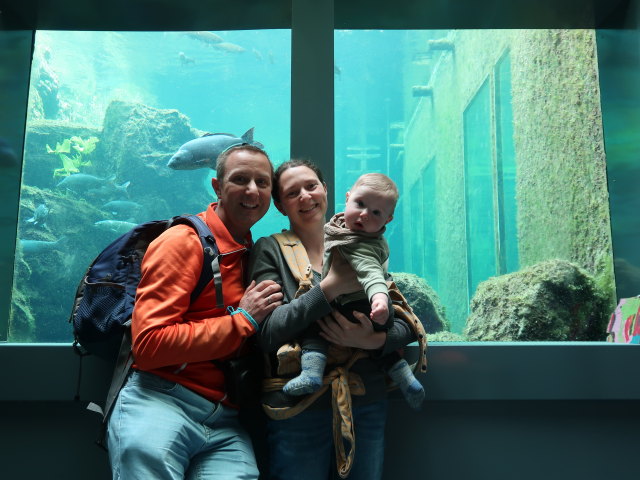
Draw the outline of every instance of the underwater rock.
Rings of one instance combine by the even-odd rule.
[[[9,321],[9,326],[8,337],[11,342],[21,343],[26,342],[33,342],[37,341],[35,334],[36,326],[36,321],[29,304],[28,297],[23,293],[18,290],[13,290],[11,298],[11,311]]]
[[[163,218],[182,213],[196,213],[202,211],[214,198],[212,189],[205,186],[206,170],[188,172],[171,170],[166,166],[168,161],[183,144],[197,137],[199,133],[190,127],[188,118],[176,110],[158,109],[141,104],[118,101],[113,101],[106,110],[101,142],[104,152],[104,167],[103,176],[115,174],[117,183],[131,182],[128,190],[130,199],[146,207],[149,218]],[[165,199],[170,193],[171,209]]]
[[[471,313],[468,318],[464,333],[469,341],[605,341],[608,315],[607,302],[589,273],[576,265],[564,260],[548,260],[514,273],[491,278],[479,284],[471,303]]]
[[[9,341],[50,342],[67,342],[72,340],[72,332],[67,320],[72,306],[76,288],[86,269],[95,256],[111,240],[94,226],[95,222],[103,219],[106,214],[101,208],[79,197],[68,195],[60,190],[43,189],[23,184],[20,200],[20,212],[12,297],[12,304],[9,337]],[[27,221],[39,204],[46,204],[49,210],[45,226],[39,226]]]
[[[430,334],[444,330],[448,331],[450,327],[446,319],[444,308],[436,292],[429,286],[425,280],[414,274],[401,272],[391,274],[394,281],[407,300],[408,303],[421,321],[427,333]]]

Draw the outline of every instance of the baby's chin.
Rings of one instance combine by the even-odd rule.
[[[366,229],[359,225],[353,225],[349,226],[349,225],[345,223],[345,225],[349,230],[357,232],[370,233]]]

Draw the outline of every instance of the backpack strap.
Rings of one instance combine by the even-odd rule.
[[[134,362],[132,351],[131,318],[123,326],[125,327],[122,339],[113,372],[111,381],[108,392],[106,397],[104,410],[100,411],[100,407],[92,403],[88,408],[97,411],[103,415],[103,420],[100,434],[96,442],[97,445],[107,450],[106,438],[108,419],[120,391],[124,385],[129,372]]]
[[[271,235],[278,243],[289,268],[294,278],[298,281],[299,286],[294,298],[298,297],[303,293],[311,289],[313,276],[311,264],[306,251],[301,241],[296,234],[289,230],[284,230],[279,233],[275,233]]]
[[[412,366],[412,370],[415,372],[425,373],[427,370],[427,362],[426,353],[428,345],[427,336],[426,332],[422,323],[408,303],[406,299],[397,286],[394,281],[388,281],[387,283],[390,298],[392,302],[394,310],[394,315],[398,318],[404,319],[414,332],[419,349],[418,359]],[[394,389],[395,385],[391,384]]]
[[[213,280],[216,296],[216,308],[224,308],[223,292],[222,287],[222,280],[219,263],[219,251],[212,233],[210,229],[202,219],[196,215],[181,215],[172,218],[169,222],[168,227],[178,224],[185,224],[189,225],[197,231],[203,248],[204,256],[203,268],[200,275],[198,282],[191,295],[191,304],[195,301],[202,292],[209,281]]]

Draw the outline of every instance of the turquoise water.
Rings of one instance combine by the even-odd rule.
[[[119,222],[134,223],[202,209],[212,198],[209,169],[169,170],[165,163],[183,142],[205,132],[224,132],[239,136],[253,127],[255,140],[262,142],[276,165],[289,158],[291,34],[286,30],[215,32],[215,44],[211,32],[37,32],[35,46],[23,178],[10,340],[67,342],[72,338],[66,321],[78,280],[91,259],[127,225]],[[489,278],[516,272],[539,261],[558,258],[576,262],[613,288],[605,270],[611,262],[611,240],[600,242],[609,230],[608,217],[593,219],[599,225],[592,238],[582,234],[581,215],[591,201],[563,186],[576,218],[575,226],[557,227],[558,239],[540,229],[546,217],[535,213],[552,206],[531,206],[546,194],[532,171],[547,167],[523,160],[523,144],[532,138],[519,125],[541,123],[522,116],[534,115],[521,73],[528,56],[518,51],[525,43],[514,31],[487,32],[490,42],[476,32],[373,30],[335,32],[335,184],[333,193],[337,211],[343,210],[345,194],[360,173],[377,170],[390,176],[400,187],[401,198],[386,235],[391,248],[390,271],[415,274],[434,290],[450,329],[461,340],[477,287]],[[635,100],[620,96],[618,85],[638,76],[638,61],[623,62],[612,54],[609,62],[600,67],[604,124],[610,177],[617,182],[611,190],[614,253],[618,247],[625,266],[640,269],[634,242],[640,235],[632,218],[638,207],[628,196],[630,177],[637,169],[638,138],[637,89],[627,89]],[[65,140],[78,136],[66,157],[75,157],[78,173],[91,173],[106,182],[95,190],[72,191],[56,186],[71,173],[61,154]],[[156,124],[125,123],[140,146],[104,116],[113,103],[143,106]],[[287,226],[274,207],[253,230],[256,238]],[[597,49],[616,52],[620,37],[600,32]],[[597,264],[575,253],[579,241],[602,260]],[[587,167],[589,181],[607,180],[603,167]],[[581,173],[563,173],[561,162],[554,162],[559,176],[581,180]],[[78,152],[94,138],[98,139],[93,152]],[[533,199],[524,194],[537,188],[542,192]],[[632,278],[624,292],[639,289]],[[107,138],[106,131],[117,132],[121,139]],[[560,68],[550,56],[547,69]],[[549,213],[547,223],[554,223],[557,215]],[[118,150],[120,142],[133,152]],[[176,128],[188,129],[180,138]],[[624,38],[632,46],[638,38]],[[434,39],[445,47],[432,47]]]

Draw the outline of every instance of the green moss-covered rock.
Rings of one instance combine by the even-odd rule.
[[[14,289],[11,299],[11,311],[9,321],[9,326],[8,337],[11,342],[36,342],[36,337],[35,331],[36,325],[35,318],[31,310],[28,296],[24,293],[17,289]],[[29,271],[29,267],[20,261],[16,267],[16,270]]]
[[[489,279],[479,284],[471,303],[471,314],[468,318],[464,333],[469,341],[595,341],[604,340],[608,315],[607,300],[597,287],[593,277],[580,267],[563,260],[549,260],[518,272]]]
[[[396,284],[407,300],[408,303],[421,321],[427,333],[432,333],[450,329],[445,316],[445,311],[436,292],[429,286],[425,280],[415,274],[405,273],[393,273],[392,276]]]
[[[71,328],[67,322],[77,286],[87,267],[100,250],[115,237],[115,233],[100,231],[94,223],[104,219],[107,213],[93,203],[64,191],[44,189],[23,184],[21,196],[12,300],[12,309],[9,336],[9,341],[51,342],[72,341]],[[29,222],[37,206],[42,204],[46,205],[49,211],[42,223]]]

